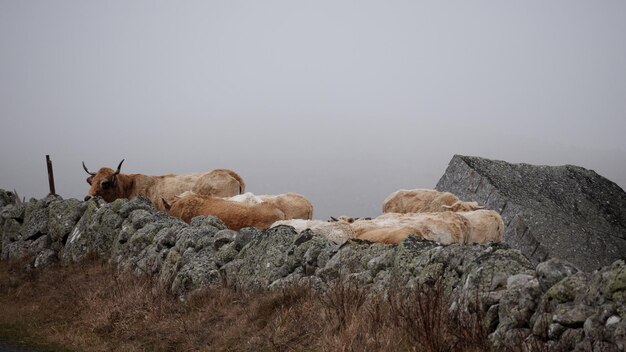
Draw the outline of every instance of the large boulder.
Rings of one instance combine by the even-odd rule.
[[[610,264],[616,260],[626,258],[626,193],[616,184],[592,171],[576,166],[538,166],[526,164],[515,164],[475,157],[455,155],[436,186],[436,190],[452,192],[464,201],[476,201],[501,213],[506,226],[504,240],[512,247],[518,249],[535,263],[551,258],[567,260],[583,271],[591,271]]]

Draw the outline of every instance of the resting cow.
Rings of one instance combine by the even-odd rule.
[[[422,213],[400,214],[393,213],[385,214],[371,220],[356,220],[351,225],[357,238],[374,242],[392,244],[401,242],[410,234],[414,234],[425,239],[439,242],[444,244],[459,243],[467,243],[471,230],[471,224],[469,220],[460,214],[453,212],[441,212],[437,213]]]
[[[478,210],[466,212],[460,212],[456,213],[463,216],[469,220],[471,225],[470,235],[469,233],[468,243],[502,242],[505,228],[502,218],[498,212],[491,210],[482,210]]]
[[[341,221],[335,222],[331,222],[319,220],[290,219],[292,220],[284,220],[278,221],[271,225],[271,227],[282,225],[291,226],[299,233],[309,228],[313,233],[336,243],[341,244],[352,238],[356,238],[353,230],[349,223]]]
[[[179,197],[175,198],[170,205],[164,200],[164,203],[170,215],[178,217],[188,223],[195,217],[201,215],[212,215],[218,217],[225,223],[227,227],[234,230],[238,230],[244,227],[269,228],[274,222],[285,219],[285,215],[279,208],[272,204],[264,202],[257,204],[233,201],[228,199],[218,197],[195,194],[191,192],[187,192]]]
[[[415,189],[411,190],[400,190],[393,193],[383,202],[383,213],[407,213],[430,212],[457,211],[471,211],[485,208],[476,202],[465,202],[458,199],[454,194],[447,192],[441,192],[431,189]]]
[[[122,160],[115,171],[109,168],[103,167],[97,172],[89,172],[83,161],[83,168],[90,175],[86,180],[91,186],[85,198],[87,200],[94,196],[101,196],[107,203],[119,198],[132,198],[141,196],[148,198],[159,210],[166,211],[162,199],[170,201],[176,196],[186,191],[192,190],[199,194],[227,197],[242,193],[245,189],[245,184],[242,178],[233,171],[225,169],[217,169],[210,172],[184,175],[173,175],[151,176],[140,174],[129,174],[119,173],[124,160]]]
[[[278,195],[255,195],[249,192],[243,194],[231,197],[229,199],[234,201],[255,204],[266,202],[274,205],[283,211],[286,220],[291,219],[312,219],[313,207],[311,203],[302,195],[290,192]]]

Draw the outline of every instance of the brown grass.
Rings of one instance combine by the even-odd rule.
[[[142,278],[123,273],[93,259],[79,265],[53,267],[38,271],[26,271],[20,263],[0,263],[0,326],[18,326],[37,339],[79,351],[195,351],[201,350],[242,351],[354,351],[373,350],[422,351],[488,351],[486,334],[480,327],[480,314],[450,314],[448,298],[441,285],[422,286],[415,290],[396,290],[385,296],[368,296],[363,288],[348,284],[338,284],[324,294],[317,294],[309,288],[294,287],[272,292],[245,292],[231,288],[216,287],[194,295],[184,302],[168,293],[166,289],[147,277]]]

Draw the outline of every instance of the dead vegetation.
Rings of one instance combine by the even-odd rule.
[[[63,346],[76,351],[186,351],[209,350],[238,351],[359,351],[367,350],[428,351],[488,351],[486,334],[481,327],[480,313],[449,313],[449,301],[442,284],[426,285],[414,290],[394,290],[387,295],[367,295],[363,288],[349,284],[338,284],[326,293],[318,294],[306,287],[293,287],[271,292],[244,292],[235,288],[216,287],[193,295],[183,302],[148,277],[138,277],[121,272],[96,260],[91,260],[78,265],[53,267],[40,271],[24,270],[24,263],[0,264],[0,327],[21,326],[30,335],[42,341]]]

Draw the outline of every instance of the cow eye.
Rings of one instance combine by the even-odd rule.
[[[87,183],[91,185],[92,183],[92,179],[93,177],[91,176],[87,178],[86,181]]]
[[[110,187],[111,185],[111,181],[107,180],[103,181],[102,180],[101,185],[102,189],[106,189]]]

